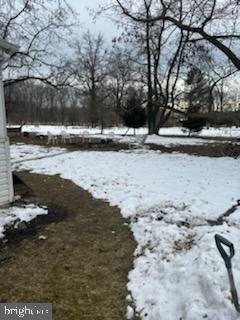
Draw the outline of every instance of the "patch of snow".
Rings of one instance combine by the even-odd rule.
[[[15,163],[28,160],[31,160],[35,158],[39,158],[47,156],[51,156],[66,152],[66,149],[62,148],[54,147],[49,147],[51,148],[35,145],[29,145],[21,143],[17,143],[10,146],[10,154],[12,163]]]
[[[175,146],[180,145],[197,145],[212,144],[221,143],[221,142],[214,140],[205,139],[190,137],[168,137],[153,135],[149,135],[146,141],[147,144],[163,145],[167,147]]]
[[[41,235],[37,238],[40,240],[46,240],[48,238],[46,236],[42,235]]]
[[[128,306],[127,309],[126,318],[129,320],[131,320],[134,316],[134,311],[132,307],[130,306]]]
[[[185,227],[178,227],[161,222],[157,222],[153,220],[151,224],[142,221],[134,225],[133,230],[139,243],[134,264],[134,269],[130,272],[128,288],[131,292],[142,319],[153,320],[163,319],[168,320],[182,319],[187,320],[212,319],[210,320],[229,319],[238,319],[238,315],[234,309],[230,297],[228,280],[224,263],[217,250],[215,245],[214,238],[215,233],[219,233],[235,243],[239,244],[239,230],[230,228],[226,225],[213,227],[208,226],[196,227],[193,230]],[[240,251],[235,255],[233,266],[236,277],[236,284],[239,289],[240,286]],[[143,238],[144,233],[146,238]]]
[[[207,128],[206,126],[198,135],[198,136],[203,137],[221,137],[232,138],[236,138],[240,137],[240,128],[234,127],[230,127],[228,128],[224,127],[220,127],[214,128],[216,127],[211,127]],[[188,135],[188,133],[183,131],[183,127],[173,127],[169,128],[161,128],[159,132],[160,135],[167,135],[184,136]]]
[[[14,206],[4,209],[0,209],[0,239],[4,238],[4,232],[7,225],[12,225],[16,227],[17,229],[18,224],[21,222],[28,222],[34,219],[39,215],[47,215],[49,211],[45,208],[40,207],[32,204],[30,204],[23,207]]]

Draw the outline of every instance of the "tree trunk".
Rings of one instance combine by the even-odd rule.
[[[153,134],[154,132],[154,125],[153,108],[153,98],[152,79],[151,60],[150,38],[150,25],[148,21],[146,24],[146,41],[147,61],[147,78],[148,94],[147,113],[148,124],[148,128],[149,134]],[[149,7],[147,10],[147,19],[149,19]]]
[[[172,113],[172,110],[168,110],[168,113],[167,110],[167,106],[165,106],[159,110],[158,115],[156,117],[156,121],[155,130],[154,134],[158,135],[159,133],[160,128],[162,128],[164,124],[168,121]],[[167,115],[166,113],[167,111]]]
[[[93,127],[95,127],[98,123],[99,117],[98,115],[97,100],[96,86],[95,79],[94,75],[92,75],[91,80],[90,101],[90,121]]]

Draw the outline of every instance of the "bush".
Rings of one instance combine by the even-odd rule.
[[[184,128],[188,129],[190,133],[195,132],[200,132],[206,124],[206,119],[199,117],[189,117],[185,120],[181,121]]]

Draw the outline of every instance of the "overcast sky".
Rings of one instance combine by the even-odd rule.
[[[79,13],[80,17],[80,22],[82,25],[82,27],[78,29],[80,34],[88,29],[92,32],[96,34],[100,32],[104,35],[105,39],[109,41],[110,42],[112,38],[118,34],[117,28],[116,27],[110,20],[105,18],[97,19],[96,23],[93,23],[93,20],[89,13],[88,7],[91,11],[93,9],[97,9],[99,5],[103,5],[104,1],[105,0],[68,0],[68,3]]]

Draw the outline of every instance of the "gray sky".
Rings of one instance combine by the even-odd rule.
[[[94,24],[87,8],[91,9],[97,9],[99,5],[103,5],[105,1],[103,0],[68,0],[68,2],[80,15],[80,22],[82,25],[82,27],[78,29],[80,34],[88,29],[92,32],[96,34],[100,32],[104,35],[104,38],[110,42],[113,37],[118,34],[118,31],[115,25],[109,20],[105,18],[101,18],[96,21]]]

